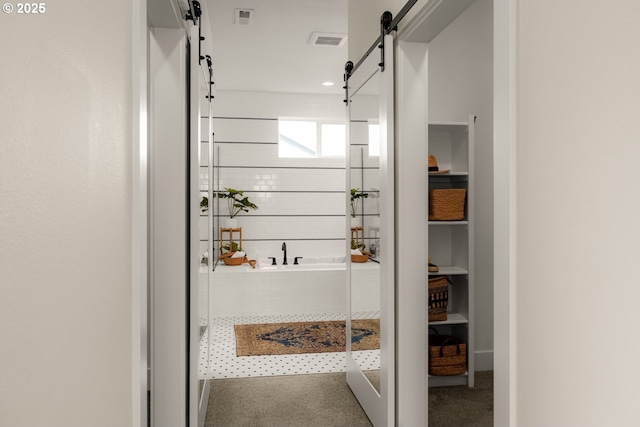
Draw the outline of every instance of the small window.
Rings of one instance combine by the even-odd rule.
[[[284,120],[279,120],[278,149],[278,153],[279,157],[303,158],[311,158],[317,156],[317,126],[316,122],[310,121]]]
[[[282,158],[306,158],[329,157],[344,157],[346,148],[346,130],[344,124],[319,120],[314,121],[310,120],[291,120],[279,119],[278,150],[278,155]]]

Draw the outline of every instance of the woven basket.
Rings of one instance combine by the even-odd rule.
[[[467,344],[453,336],[436,334],[429,334],[429,375],[442,376],[463,375],[466,371],[466,362]]]
[[[446,276],[437,276],[428,280],[428,321],[447,321],[448,290],[448,280]]]
[[[446,221],[463,220],[465,216],[464,207],[465,207],[466,189],[434,189],[429,191],[429,215],[427,219],[437,221]]]

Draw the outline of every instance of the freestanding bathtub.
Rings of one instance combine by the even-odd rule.
[[[227,266],[220,263],[210,277],[210,316],[217,317],[252,315],[268,315],[322,313],[346,313],[346,277],[344,257],[324,257],[318,258],[301,259],[299,265],[271,265],[269,260],[258,260],[255,270],[247,264],[239,266]],[[353,307],[353,311],[379,311],[379,264],[372,262],[360,264],[352,264],[353,276],[352,292],[357,293],[358,306]]]

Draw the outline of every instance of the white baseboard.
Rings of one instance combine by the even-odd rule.
[[[486,371],[493,370],[493,354],[494,354],[493,350],[488,350],[484,351],[476,351],[474,354],[474,362],[475,366],[474,367],[475,371]]]
[[[210,380],[206,379],[208,380],[204,380],[204,384],[202,392],[200,398],[198,412],[198,427],[204,427],[207,410],[210,392]]]

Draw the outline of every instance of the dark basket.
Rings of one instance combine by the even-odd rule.
[[[448,290],[448,286],[449,282],[447,276],[439,276],[428,279],[428,321],[447,321]]]
[[[464,220],[465,216],[464,207],[465,207],[466,189],[435,189],[429,191],[429,210],[428,219],[436,221],[445,221]]]
[[[467,347],[466,343],[453,336],[447,335],[439,335],[435,329],[431,328],[437,333],[429,335],[429,375],[438,376],[444,376],[463,375],[466,371],[466,365]]]

